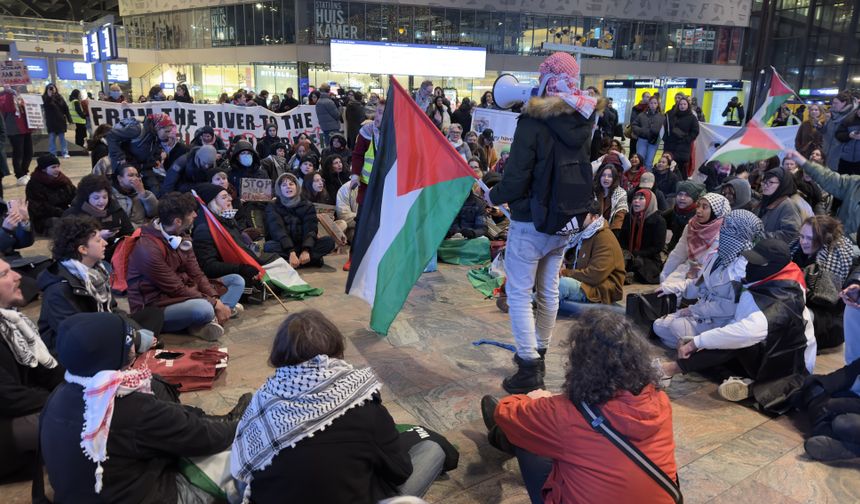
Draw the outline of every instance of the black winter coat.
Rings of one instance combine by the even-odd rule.
[[[346,122],[346,144],[350,149],[354,146],[356,138],[363,122],[367,119],[367,117],[364,105],[360,102],[356,100],[351,100],[346,106],[345,114]]]
[[[272,150],[275,145],[281,143],[288,145],[289,143],[284,139],[277,136],[273,137],[269,136],[267,133],[257,141],[256,151],[259,159],[263,159],[274,153]]]
[[[316,243],[318,230],[318,222],[315,205],[303,199],[299,204],[292,208],[288,208],[277,201],[270,203],[265,209],[265,223],[267,240],[278,241],[285,255],[294,252],[298,255],[304,251],[310,251]]]
[[[576,163],[581,169],[576,175],[581,181],[581,187],[577,194],[568,195],[572,201],[580,201],[584,213],[587,204],[592,198],[593,177],[589,157],[594,116],[586,118],[558,97],[532,98],[518,120],[510,153],[502,179],[490,192],[490,200],[497,205],[508,203],[514,220],[524,222],[532,222],[530,196],[533,180],[543,178],[550,167],[547,166],[554,142],[559,141],[576,152],[575,159],[563,160],[563,164]]]
[[[464,237],[469,239],[478,237],[485,236],[487,232],[487,218],[486,205],[482,198],[470,191],[460,211],[452,223],[447,235],[449,237],[457,233],[461,233]]]
[[[301,503],[352,504],[370,504],[397,494],[396,487],[404,483],[412,472],[411,462],[400,441],[393,419],[377,397],[373,400],[348,411],[323,430],[302,440],[294,448],[283,448],[266,469],[253,473],[251,491],[254,501],[260,503],[284,502],[284,495],[290,495],[289,502]]]
[[[461,107],[451,113],[451,122],[452,124],[456,123],[461,125],[463,129],[463,135],[471,130],[472,116],[470,111],[468,112],[464,111]]]
[[[82,386],[63,382],[51,395],[40,417],[42,454],[57,503],[94,504],[98,503],[157,504],[177,502],[176,472],[178,458],[210,455],[226,450],[232,443],[238,423],[209,420],[201,416],[201,410],[158,399],[154,395],[137,392],[116,399],[106,450],[109,457],[103,464],[103,489],[99,495],[94,492],[96,464],[87,459],[80,445],[84,419],[84,404]]]
[[[674,160],[680,163],[690,161],[692,144],[699,134],[699,125],[698,120],[694,114],[689,110],[685,111],[676,110],[675,112],[666,116],[666,120],[664,132],[664,150],[673,154]]]
[[[34,174],[27,184],[25,190],[26,197],[29,204],[28,209],[34,231],[38,233],[44,233],[47,229],[48,220],[52,218],[58,218],[62,216],[64,211],[68,209],[75,197],[77,187],[69,180],[67,184],[48,185],[41,183]]]
[[[189,192],[196,185],[202,183],[207,183],[211,180],[205,170],[197,166],[195,159],[196,154],[200,147],[194,147],[182,156],[170,167],[162,184],[160,190],[161,190],[160,197],[170,192],[176,191],[184,193]]]
[[[208,278],[218,278],[230,274],[239,274],[249,283],[259,272],[253,267],[248,265],[224,262],[217,248],[203,212],[200,212],[196,218],[192,237],[194,246],[193,250],[201,269]],[[216,217],[237,244],[241,248],[260,265],[270,262],[279,256],[275,254],[262,253],[262,257],[258,257],[247,247],[238,224],[234,219],[227,219]]]
[[[45,117],[45,124],[46,130],[50,133],[65,133],[67,130],[67,126],[72,120],[67,102],[60,96],[56,94],[51,97],[44,95],[42,96],[43,100]]]
[[[107,215],[103,218],[94,218],[101,223],[101,229],[115,231],[115,234],[111,237],[106,239],[107,245],[105,252],[105,260],[110,261],[113,253],[120,240],[124,237],[133,234],[134,228],[128,215],[116,201],[110,200],[107,210]],[[62,216],[91,216],[82,209],[82,203],[77,203],[64,212]]]
[[[104,157],[108,155],[108,147],[105,141],[99,140],[95,144],[90,152],[91,161],[91,165],[94,167],[99,160]]]
[[[640,248],[636,251],[630,251],[631,245],[631,231],[633,212],[626,214],[620,233],[619,240],[621,247],[625,253],[625,258],[629,253],[634,259],[628,262],[626,271],[634,273],[639,281],[650,284],[658,284],[663,265],[661,254],[665,245],[667,230],[666,221],[660,213],[656,212],[645,219]]]

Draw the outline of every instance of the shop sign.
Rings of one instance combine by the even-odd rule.
[[[314,3],[315,37],[318,40],[331,39],[358,39],[358,27],[347,23],[346,2],[324,1],[318,1]]]
[[[698,79],[667,79],[664,83],[665,87],[670,88],[697,88]]]
[[[230,46],[235,45],[236,33],[233,5],[229,10],[225,7],[215,7],[210,9],[210,16],[212,45],[216,47],[223,46]]]
[[[19,61],[8,60],[0,62],[0,85],[9,86],[27,85],[31,83],[27,65],[24,61]]]
[[[658,87],[653,80],[637,80],[604,80],[604,88],[620,88],[624,89],[635,88],[651,88]]]
[[[246,202],[250,201],[265,202],[270,202],[273,197],[273,193],[272,188],[273,184],[271,179],[242,178],[240,191],[241,201]]]
[[[743,90],[743,81],[731,81],[707,80],[705,86],[705,90],[713,90],[717,91],[724,90]]]
[[[26,119],[29,128],[34,129],[40,129],[45,127],[44,116],[43,117],[42,107],[43,101],[41,95],[35,94],[22,94],[21,96],[24,102]]]

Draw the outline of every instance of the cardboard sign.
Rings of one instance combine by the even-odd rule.
[[[41,95],[35,94],[22,94],[21,96],[25,105],[25,111],[27,123],[30,129],[40,129],[45,127],[44,117],[42,109],[43,101]]]
[[[242,178],[240,192],[242,202],[252,201],[263,202],[270,202],[273,197],[273,184],[271,179]]]
[[[31,83],[31,81],[26,63],[22,61],[7,60],[0,62],[0,85],[9,86],[13,86],[26,85]]]

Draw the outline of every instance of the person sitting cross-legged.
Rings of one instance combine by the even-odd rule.
[[[197,202],[191,194],[170,193],[160,199],[158,205],[158,218],[143,228],[140,237],[129,255],[127,277],[129,306],[133,312],[149,305],[164,308],[164,332],[174,332],[187,329],[194,335],[209,341],[215,341],[223,335],[223,325],[241,310],[239,300],[244,291],[245,281],[241,275],[229,274],[219,278],[227,290],[219,289],[202,272],[193,251],[192,241],[187,237],[197,215]]]

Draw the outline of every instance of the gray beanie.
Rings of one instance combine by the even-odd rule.
[[[210,145],[205,145],[197,149],[195,156],[195,162],[197,166],[204,167],[213,167],[216,161],[217,151],[214,146]]]

